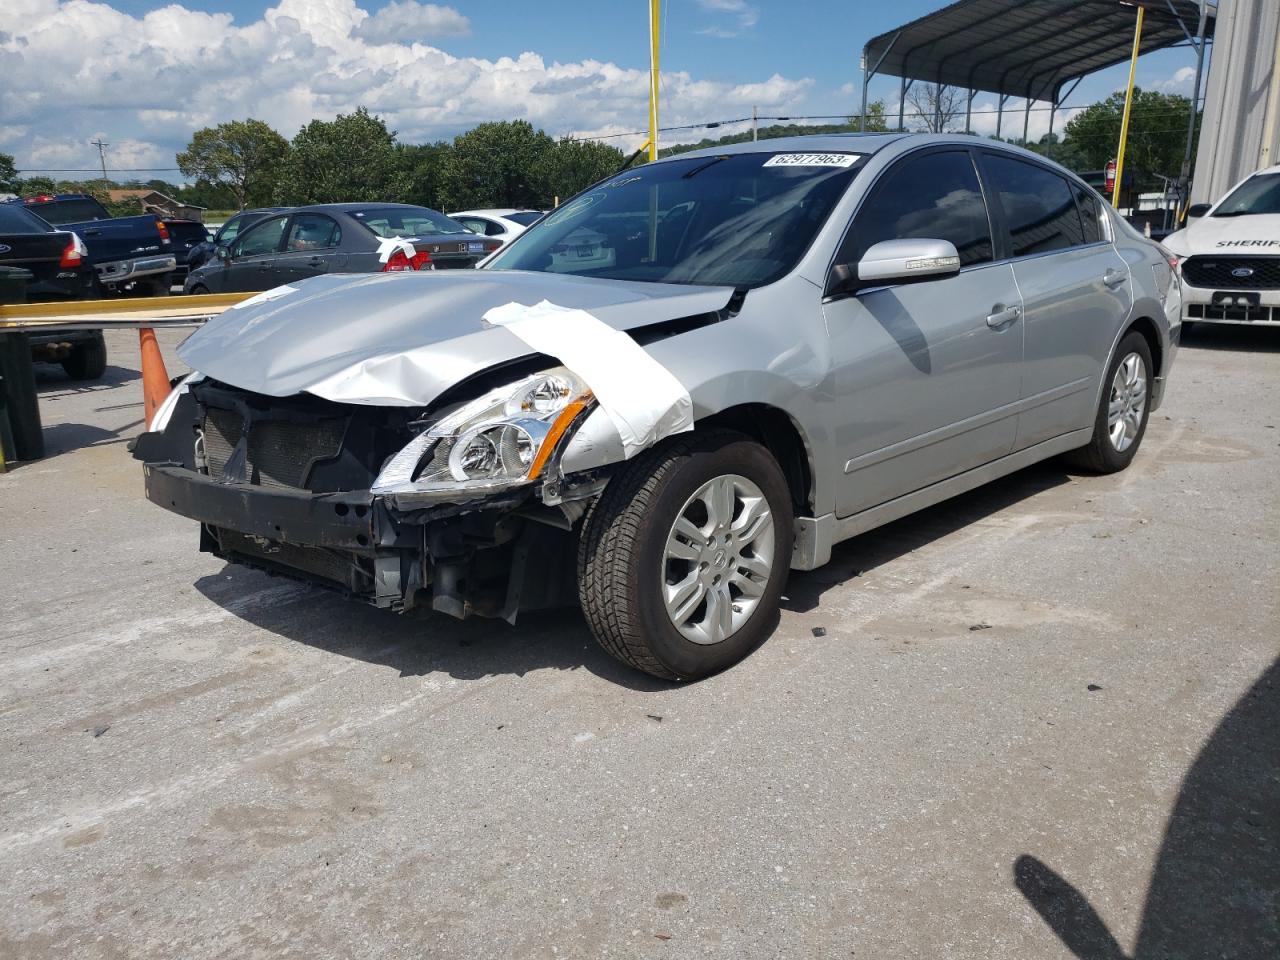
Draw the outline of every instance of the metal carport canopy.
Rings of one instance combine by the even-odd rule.
[[[1059,95],[1067,82],[1130,59],[1136,6],[1146,7],[1146,21],[1141,44],[1142,54],[1186,42],[1194,45],[1200,13],[1200,0],[959,0],[938,11],[871,39],[864,48],[863,68],[867,77],[880,74],[995,93],[1003,98],[1014,97],[1061,103]]]

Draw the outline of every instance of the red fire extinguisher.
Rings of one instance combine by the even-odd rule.
[[[1106,163],[1104,175],[1105,183],[1105,192],[1108,198],[1113,196],[1115,185],[1117,168],[1117,164],[1115,160],[1111,160]]]

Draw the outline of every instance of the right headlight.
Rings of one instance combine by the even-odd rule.
[[[465,500],[534,482],[542,473],[562,436],[593,402],[592,394],[583,381],[564,367],[557,367],[491,391],[432,425],[387,462],[373,485],[372,493],[384,495],[409,495],[425,501]]]

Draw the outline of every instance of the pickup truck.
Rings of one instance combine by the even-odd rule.
[[[171,275],[176,267],[167,229],[157,217],[149,214],[130,217],[113,218],[97,200],[86,194],[45,194],[5,202],[22,204],[29,211],[62,230],[74,232],[84,241],[100,292],[114,293],[127,288],[135,295],[168,295],[171,284]]]
[[[93,268],[88,263],[86,246],[76,233],[56,229],[18,204],[0,204],[0,267],[20,268],[28,278],[17,299],[29,302],[76,300],[92,297],[95,283]],[[46,329],[29,333],[27,337],[33,360],[58,363],[72,380],[95,380],[105,372],[107,357],[105,340],[101,330]]]

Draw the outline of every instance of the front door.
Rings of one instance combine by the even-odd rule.
[[[970,149],[954,148],[911,154],[886,171],[856,215],[836,262],[853,263],[874,243],[889,239],[930,238],[952,241],[961,256],[962,272],[947,278],[861,290],[856,296],[833,299],[824,306],[832,348],[833,375],[829,386],[839,425],[834,433],[843,474],[838,485],[837,515],[849,516],[1009,454],[1016,434],[1022,355],[1021,299],[1010,264],[993,262],[992,228]]]
[[[231,247],[230,260],[225,263],[222,289],[227,292],[241,292],[265,290],[277,285],[274,270],[275,260],[284,232],[287,216],[277,216],[260,222],[241,233]]]
[[[276,284],[291,283],[329,272],[338,272],[345,263],[345,256],[339,252],[342,236],[341,228],[335,220],[324,214],[307,212],[295,214],[289,224],[283,251],[275,258]]]

